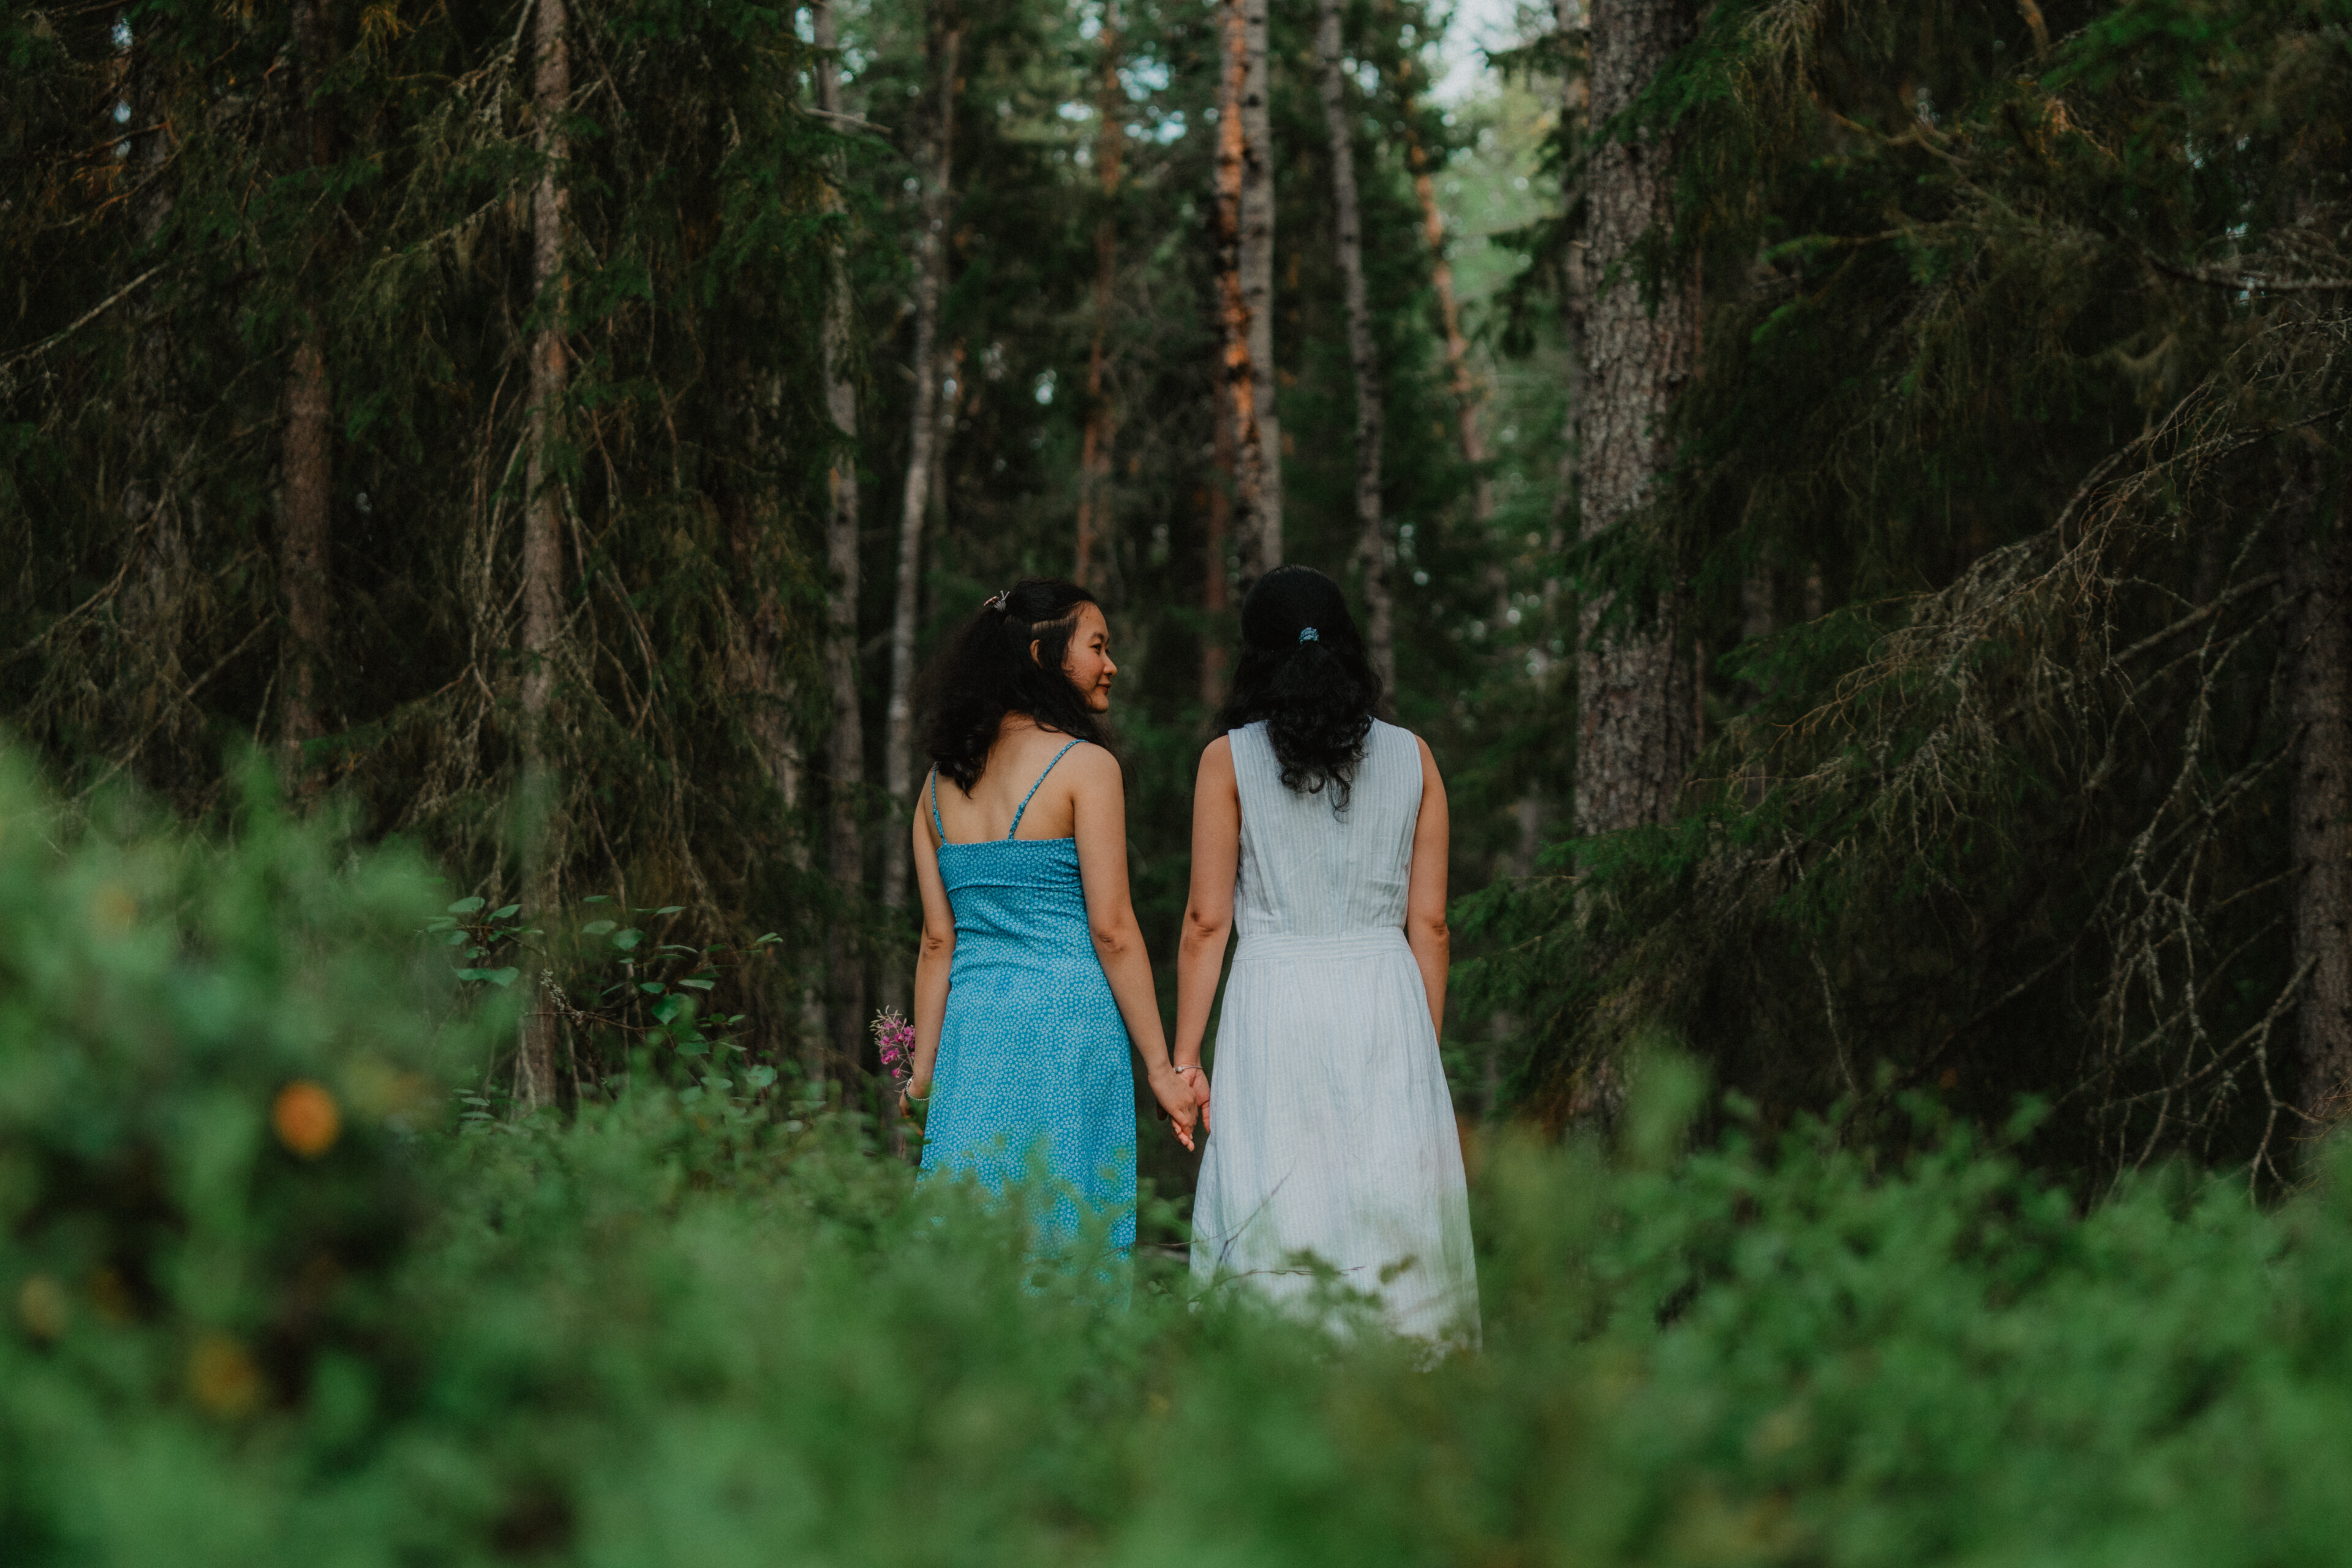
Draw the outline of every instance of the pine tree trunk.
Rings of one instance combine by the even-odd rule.
[[[1244,588],[1283,561],[1281,443],[1276,408],[1272,333],[1275,207],[1268,94],[1267,0],[1218,0],[1222,46],[1216,168],[1220,316],[1228,415],[1234,431],[1234,510],[1240,574]]]
[[[122,647],[127,671],[112,682],[136,703],[143,691],[184,689],[188,679],[181,660],[191,566],[179,486],[169,481],[169,412],[180,397],[169,315],[160,313],[137,330],[129,385],[121,403],[131,421],[125,437],[130,463],[118,502],[125,531],[127,590],[122,615]],[[142,253],[151,258],[176,205],[170,91],[160,61],[172,22],[144,15],[128,37],[127,84],[134,132],[131,139],[131,207]],[[118,760],[127,766],[139,767],[142,750],[158,730],[181,731],[188,715],[179,714],[180,722],[142,724]]]
[[[1695,367],[1698,321],[1696,292],[1684,278],[1667,277],[1651,310],[1632,254],[1643,235],[1672,222],[1672,139],[1653,133],[1641,140],[1603,142],[1593,150],[1588,174],[1592,276],[1606,280],[1591,301],[1585,329],[1588,395],[1580,412],[1581,534],[1586,540],[1617,526],[1644,527],[1642,512],[1671,458],[1665,424],[1673,397]],[[1589,835],[1667,820],[1695,752],[1691,665],[1682,631],[1680,595],[1669,592],[1633,626],[1601,633],[1612,595],[1596,594],[1581,605],[1579,692],[1581,718],[1576,768],[1576,826]],[[1631,104],[1696,28],[1694,0],[1596,0],[1591,12],[1591,122],[1601,127]]]
[[[526,848],[525,907],[531,920],[550,919],[556,900],[554,799],[556,789],[551,710],[561,631],[561,526],[564,501],[558,463],[562,407],[568,385],[563,275],[568,202],[564,169],[569,144],[562,125],[571,94],[565,0],[536,0],[533,105],[541,165],[532,200],[534,300],[541,322],[530,342],[527,473],[521,557],[523,788],[527,810],[542,817]],[[555,1102],[554,1022],[540,976],[533,975],[523,1023],[515,1077],[516,1108],[525,1113]]]
[[[1103,212],[1096,229],[1097,273],[1087,386],[1088,410],[1083,437],[1073,580],[1083,586],[1092,586],[1095,555],[1108,529],[1108,489],[1117,419],[1107,388],[1108,334],[1117,272],[1117,231],[1114,208],[1122,172],[1124,131],[1119,110],[1123,97],[1118,74],[1122,22],[1117,0],[1107,0],[1099,42],[1100,76],[1097,106],[1098,123],[1095,157]]]
[[[858,406],[850,371],[852,300],[845,258],[836,251],[832,259],[832,293],[827,304],[824,344],[828,408],[840,440],[830,471],[826,551],[830,577],[824,661],[833,711],[829,741],[829,870],[838,896],[853,910],[862,896],[865,874],[859,812],[864,785],[864,745],[857,677],[858,500],[856,447]],[[832,982],[832,1045],[845,1065],[856,1062],[865,1032],[865,981],[854,919],[838,918],[832,921],[827,966]],[[829,117],[841,114],[835,20],[830,0],[813,6],[819,109]],[[823,1062],[811,1062],[812,1076],[823,1076]]]
[[[930,170],[921,205],[915,303],[914,397],[898,543],[884,754],[884,786],[893,803],[907,803],[913,794],[913,692],[923,537],[941,424],[939,403],[941,372],[938,329],[949,254],[954,108],[961,24],[950,21],[942,5],[936,6],[931,27],[935,100],[925,159]],[[883,841],[882,905],[894,913],[905,908],[911,868],[908,836],[895,824]],[[905,959],[892,921],[893,943],[885,960],[885,1003],[904,1008]]]
[[[748,585],[751,600],[740,629],[740,644],[730,650],[737,666],[736,683],[744,695],[747,731],[783,812],[787,862],[797,882],[805,884],[812,864],[800,817],[806,778],[804,752],[793,721],[793,692],[784,672],[787,621],[777,583],[777,535],[782,528],[776,497],[769,495],[755,517],[750,508],[739,508],[732,520],[730,542],[740,579]],[[818,967],[803,955],[795,971],[783,978],[781,987],[790,992],[797,1016],[797,1035],[804,1050],[824,1041],[824,1015]],[[768,395],[771,415],[782,401],[780,385]]]
[[[1360,205],[1342,61],[1343,42],[1340,0],[1321,0],[1318,46],[1320,59],[1321,92],[1331,169],[1336,258],[1342,277],[1356,402],[1356,504],[1366,616],[1365,636],[1368,656],[1386,691],[1395,691],[1396,675],[1388,549],[1381,518],[1381,457],[1384,411],[1381,373],[1363,269]]]
[[[1436,198],[1427,154],[1418,135],[1410,129],[1410,108],[1408,104],[1407,152],[1415,195],[1422,210],[1423,237],[1431,252],[1433,286],[1438,300],[1446,353],[1450,387],[1455,402],[1458,434],[1465,462],[1474,468],[1473,517],[1482,524],[1493,519],[1493,485],[1484,468],[1486,458],[1480,425],[1478,387],[1469,361],[1468,345],[1460,322],[1460,310],[1447,253],[1444,216]]]
[[[2290,854],[2299,875],[2293,909],[2296,967],[2311,966],[2297,1019],[2302,1070],[2300,1109],[2321,1124],[2341,1121],[2350,1109],[2344,1097],[2352,1086],[2352,539],[2339,521],[2318,542],[2306,540],[2304,528],[2290,531],[2300,592],[2299,636],[2293,660],[2293,704],[2297,731],[2290,823]],[[2294,503],[2308,517],[2315,499],[2305,491]]]
[[[1576,503],[1581,479],[1580,429],[1589,383],[1586,333],[1592,294],[1589,212],[1565,246],[1559,281],[1562,315],[1566,413],[1561,452],[1545,548],[1555,563],[1567,550],[1567,523]],[[1563,82],[1561,117],[1576,133],[1590,127],[1590,68],[1584,77],[1571,75]],[[1580,0],[1554,0],[1554,16],[1564,56],[1574,56],[1569,41],[1584,25]],[[1556,567],[1547,573],[1543,585],[1543,601],[1548,622],[1559,605],[1562,584]]]
[[[280,739],[289,789],[305,794],[312,782],[301,748],[325,731],[320,710],[320,672],[330,636],[331,606],[329,556],[332,496],[331,389],[323,330],[314,319],[304,330],[295,350],[289,377],[283,456],[284,496],[279,566],[288,634]],[[300,156],[315,169],[331,163],[333,130],[330,110],[317,100],[331,56],[331,23],[324,0],[295,0],[292,21],[295,64],[293,89],[301,107],[295,116]]]
[[[320,331],[307,328],[296,348],[289,378],[283,459],[285,492],[279,557],[280,585],[284,595],[288,641],[280,739],[288,788],[297,794],[307,793],[314,780],[302,756],[304,744],[325,732],[320,711],[320,668],[330,633],[329,537],[331,500],[331,388]]]

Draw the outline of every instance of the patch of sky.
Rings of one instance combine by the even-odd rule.
[[[1118,73],[1124,92],[1131,102],[1143,103],[1168,89],[1173,78],[1166,62],[1153,59],[1139,59],[1122,64]]]

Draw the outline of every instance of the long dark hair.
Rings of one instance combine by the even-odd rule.
[[[1030,578],[988,601],[953,637],[925,674],[919,697],[926,749],[941,775],[969,792],[980,779],[1005,714],[1024,713],[1045,729],[1104,744],[1101,722],[1063,668],[1083,605],[1097,603],[1088,590],[1064,580]]]
[[[1265,574],[1251,590],[1242,608],[1240,656],[1228,698],[1216,724],[1221,733],[1263,720],[1286,787],[1308,795],[1331,786],[1336,809],[1345,811],[1382,688],[1368,660],[1361,637],[1339,584],[1321,573],[1304,566],[1284,566]]]

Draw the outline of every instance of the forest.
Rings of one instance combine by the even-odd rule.
[[[11,0],[0,29],[0,1562],[642,1562],[1828,1563],[2331,1560],[2352,1521],[2321,1456],[2352,1433],[2342,1121],[2352,1089],[2351,0],[1561,0],[1501,16],[1476,49],[1441,0]],[[1452,792],[1454,977],[1444,1051],[1472,1172],[1486,1349],[1445,1363],[1184,1293],[1180,1258],[1195,1163],[1145,1121],[1143,1247],[1128,1311],[1020,1279],[1014,1220],[912,1185],[867,1025],[911,985],[918,676],[951,629],[1021,575],[1085,584],[1111,624],[1136,903],[1171,1015],[1195,763],[1226,684],[1241,594],[1286,562],[1329,572],[1354,601],[1396,721],[1426,738]]]

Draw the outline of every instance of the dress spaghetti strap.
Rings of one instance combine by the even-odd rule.
[[[1040,774],[1017,809],[1007,837],[1008,841],[1015,837],[1028,805],[1046,777],[1067,752],[1082,742],[1074,738],[1061,749]],[[934,808],[936,812],[936,800],[934,792]]]
[[[929,784],[930,811],[934,823],[936,840],[943,845],[946,841],[937,799],[938,769],[936,765],[930,770]]]

